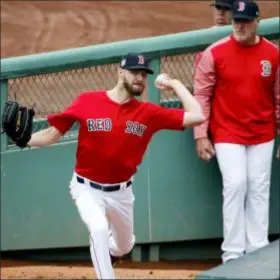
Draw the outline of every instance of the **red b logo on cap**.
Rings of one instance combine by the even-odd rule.
[[[237,11],[241,12],[245,10],[245,2],[239,2],[239,4],[238,2],[239,6],[237,10]]]
[[[143,56],[138,56],[138,64],[139,64],[143,65],[145,62],[145,60]]]

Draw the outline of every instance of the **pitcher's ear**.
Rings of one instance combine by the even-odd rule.
[[[123,80],[124,74],[124,69],[123,69],[119,67],[118,67],[117,71],[118,75],[118,80]]]
[[[124,76],[124,74],[125,70],[119,67],[118,68],[118,76],[120,77]]]

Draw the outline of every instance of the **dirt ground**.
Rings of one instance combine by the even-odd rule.
[[[155,36],[209,27],[213,25],[212,14],[212,9],[209,5],[212,1],[22,1],[1,1],[1,58],[59,50],[129,39]],[[260,5],[262,18],[279,16],[279,1],[264,0],[266,1],[257,1]]]
[[[90,262],[60,263],[61,264],[53,263],[47,263],[6,260],[1,260],[1,279],[95,279],[95,275],[94,270]],[[117,279],[194,279],[194,276],[200,271],[206,270],[217,265],[217,261],[192,261],[180,262],[140,263],[133,263],[126,261],[119,264],[115,267],[115,272]]]

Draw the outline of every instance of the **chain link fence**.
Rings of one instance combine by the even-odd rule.
[[[118,64],[111,64],[107,65],[70,70],[62,72],[36,75],[27,77],[12,79],[8,80],[8,100],[17,100],[19,103],[28,107],[34,107],[36,113],[34,121],[33,132],[49,127],[48,123],[46,119],[48,115],[61,112],[69,105],[73,102],[73,101],[81,92],[112,88],[117,83],[117,70]],[[76,123],[68,133],[62,139],[77,137],[78,124]]]
[[[8,99],[12,101],[16,99],[19,103],[35,109],[36,113],[34,124],[34,132],[48,127],[48,123],[45,118],[50,114],[61,112],[83,91],[91,91],[103,89],[110,89],[117,83],[117,70],[118,64],[109,64],[100,66],[84,68],[55,73],[34,75],[34,76],[12,79],[8,80]],[[194,73],[194,66],[197,53],[188,53],[184,54],[162,57],[161,60],[160,72],[164,72],[168,73],[174,78],[181,80],[188,89],[192,92]],[[166,107],[181,108],[182,106],[177,97],[171,91],[164,91],[161,93],[160,104]],[[76,138],[77,134],[78,124],[75,124],[72,128],[62,139]],[[280,39],[271,41],[276,45],[280,46]]]
[[[161,62],[160,73],[167,73],[173,78],[180,80],[192,93],[193,87],[194,67],[197,53],[186,53],[188,54],[183,54],[171,56],[162,57]],[[160,104],[165,107],[172,108],[182,108],[182,105],[179,100],[177,96],[171,91],[161,91]]]

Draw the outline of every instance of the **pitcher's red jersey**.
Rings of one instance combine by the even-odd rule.
[[[56,128],[63,134],[71,128],[75,121],[79,122],[80,126],[78,138],[78,142],[75,171],[79,174],[91,180],[103,183],[116,183],[129,180],[136,171],[138,166],[141,162],[148,144],[154,133],[162,129],[183,130],[183,122],[184,110],[164,108],[158,105],[133,99],[126,103],[122,104],[115,102],[109,98],[106,91],[84,92],[62,113],[52,115],[48,117],[49,123]]]

